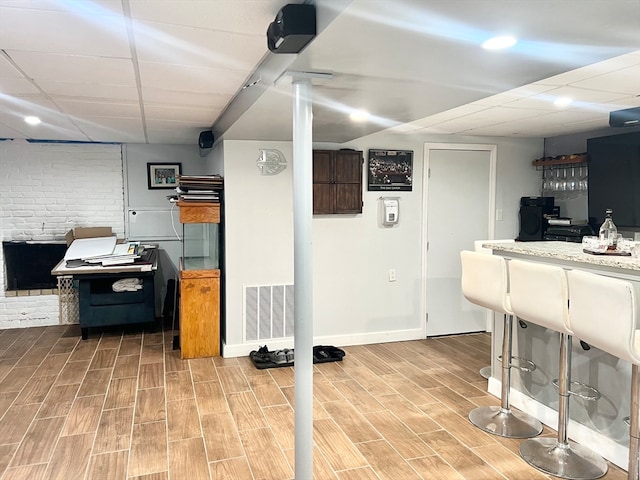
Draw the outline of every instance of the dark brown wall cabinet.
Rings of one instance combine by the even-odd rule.
[[[353,214],[362,213],[362,182],[363,156],[362,151],[344,150],[335,151],[323,150],[314,150],[313,155],[313,214]]]

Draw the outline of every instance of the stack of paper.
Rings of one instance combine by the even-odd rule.
[[[139,242],[127,242],[116,245],[116,236],[111,237],[104,237],[85,239],[78,239],[73,242],[65,255],[65,262],[81,260],[87,264],[107,266],[130,264],[140,257],[138,253],[139,246]]]
[[[223,189],[223,178],[219,175],[182,175],[178,177],[178,185],[176,192],[180,201],[197,202],[201,202],[220,203],[220,193]]]

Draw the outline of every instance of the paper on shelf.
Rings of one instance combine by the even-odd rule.
[[[64,256],[64,261],[68,260],[92,258],[107,255],[111,255],[114,250],[116,243],[116,239],[115,235],[110,237],[102,237],[81,239],[77,239],[72,242]]]

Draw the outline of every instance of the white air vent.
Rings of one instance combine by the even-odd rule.
[[[244,286],[244,338],[246,342],[293,337],[294,321],[294,285],[267,285],[265,286]]]

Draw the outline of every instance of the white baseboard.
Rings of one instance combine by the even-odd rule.
[[[4,320],[0,321],[0,330],[4,329],[27,328],[33,327],[52,326],[59,325],[58,318],[44,317],[42,318],[33,318],[13,320]]]
[[[628,464],[628,447],[617,443],[611,439],[588,427],[570,419],[567,431],[570,439],[592,450],[627,472]],[[527,395],[511,388],[509,398],[512,406],[537,418],[540,422],[557,431],[558,423],[558,412]],[[501,381],[491,376],[488,383],[488,392],[499,398],[501,393]]]
[[[314,345],[333,345],[338,347],[354,345],[363,345],[401,341],[415,340],[425,338],[423,329],[412,329],[406,330],[349,335],[323,336],[314,337]],[[227,344],[223,342],[223,346],[222,350],[224,358],[230,358],[243,356],[247,356],[253,350],[257,350],[260,346],[267,345],[270,351],[285,348],[294,348],[294,341],[293,337],[281,339],[271,339],[255,342],[239,344]]]

